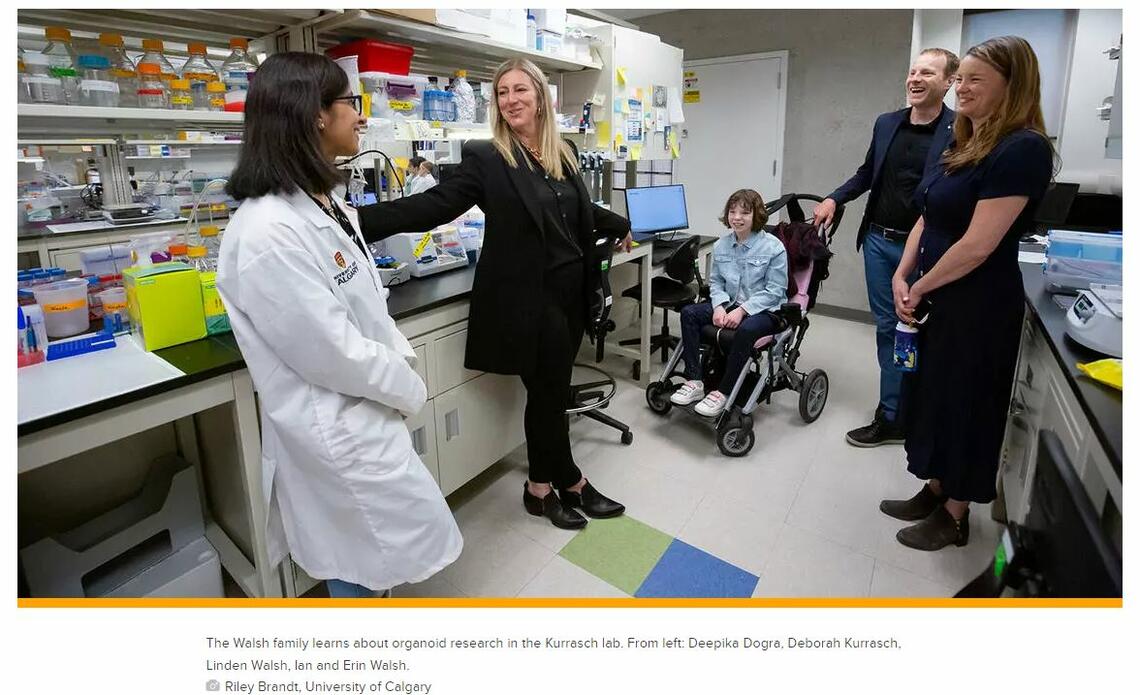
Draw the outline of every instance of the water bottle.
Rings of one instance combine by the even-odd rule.
[[[917,344],[918,328],[904,322],[900,321],[896,324],[895,333],[895,342],[893,356],[894,365],[899,370],[905,372],[914,372],[917,367],[918,348]]]

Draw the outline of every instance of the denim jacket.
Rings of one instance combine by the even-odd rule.
[[[787,254],[782,243],[773,235],[764,231],[752,234],[743,244],[737,241],[734,233],[729,233],[717,241],[713,249],[713,262],[710,277],[711,303],[714,307],[727,304],[738,304],[750,315],[778,308],[786,301],[788,274]]]

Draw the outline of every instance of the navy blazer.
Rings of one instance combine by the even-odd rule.
[[[910,107],[880,115],[875,122],[872,140],[864,162],[853,176],[828,196],[840,205],[845,205],[869,190],[871,191],[857,235],[856,250],[860,248],[870,222],[870,216],[877,200],[883,167],[891,144],[899,128],[909,117]],[[956,112],[945,105],[937,123],[926,162],[926,172],[937,165],[943,152],[948,146],[952,138],[953,125]]]

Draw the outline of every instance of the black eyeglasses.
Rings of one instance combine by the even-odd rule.
[[[349,96],[338,97],[331,100],[334,101],[349,101],[358,114],[362,114],[362,95],[351,95]]]

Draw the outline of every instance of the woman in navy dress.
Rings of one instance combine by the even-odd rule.
[[[956,77],[958,108],[953,141],[937,169],[929,173],[917,189],[924,211],[911,234],[893,282],[896,311],[902,321],[914,322],[916,308],[930,312],[919,330],[918,369],[903,382],[909,410],[906,441],[909,472],[926,482],[919,493],[909,500],[883,500],[879,509],[894,518],[919,522],[898,532],[897,539],[906,546],[927,551],[968,543],[970,503],[990,503],[996,496],[996,480],[1024,313],[1024,292],[1018,264],[1018,238],[1032,229],[1032,216],[1053,174],[1053,149],[1044,132],[1038,63],[1032,48],[1023,38],[1006,36],[987,41],[968,50]]]

